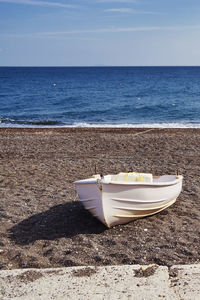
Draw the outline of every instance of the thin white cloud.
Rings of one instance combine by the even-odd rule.
[[[74,5],[66,4],[58,2],[42,1],[25,0],[0,0],[0,3],[6,3],[21,4],[25,5],[40,6],[58,7],[69,8],[74,8],[78,6]]]
[[[94,29],[82,30],[74,30],[55,32],[42,32],[27,34],[0,34],[0,36],[6,37],[19,38],[57,38],[63,36],[69,35],[88,34],[114,33],[133,32],[140,32],[161,31],[170,31],[191,30],[200,30],[200,25],[192,25],[190,26],[168,26],[164,27],[160,26],[140,27],[129,27],[109,28]]]
[[[133,9],[129,8],[111,8],[109,9],[105,9],[105,12],[113,12],[116,13],[114,12],[119,13],[132,13],[133,11]]]
[[[183,30],[187,30],[200,29],[200,25],[196,25],[192,26],[169,26],[163,27],[159,26],[141,27],[131,27],[111,28],[106,28],[90,30],[74,30],[58,32],[51,32],[35,33],[36,37],[37,35],[44,36],[54,36],[61,35],[74,34],[101,33],[114,33],[127,32],[154,31],[170,31]]]
[[[103,10],[106,12],[121,13],[137,14],[148,14],[155,15],[160,14],[160,13],[148,11],[143,11],[135,10],[131,8],[111,8]]]

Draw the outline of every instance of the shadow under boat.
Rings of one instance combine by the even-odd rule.
[[[10,229],[11,238],[16,244],[25,245],[32,243],[38,240],[54,240],[58,238],[70,238],[75,236],[79,234],[98,234],[103,232],[108,228],[104,225],[86,210],[85,210],[80,202],[69,202],[71,203],[62,204],[51,207],[49,210],[36,214],[22,221]]]

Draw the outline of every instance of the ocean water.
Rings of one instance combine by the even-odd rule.
[[[173,127],[189,127],[200,128],[200,67],[0,67],[0,127]]]

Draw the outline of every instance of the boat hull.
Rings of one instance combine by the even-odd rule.
[[[98,185],[97,180],[91,179],[75,182],[77,192],[82,203],[86,209],[90,211],[92,215],[96,217],[108,227],[111,227],[120,224],[124,224],[129,222],[136,218],[139,218],[155,214],[165,209],[170,206],[175,202],[181,191],[182,187],[182,175],[175,178],[177,179],[170,182],[163,182],[148,184],[115,184],[103,182],[101,184],[101,190]]]

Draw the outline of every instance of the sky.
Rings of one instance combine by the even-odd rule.
[[[169,66],[175,66],[200,65],[200,0],[68,0],[0,0],[0,66]]]

